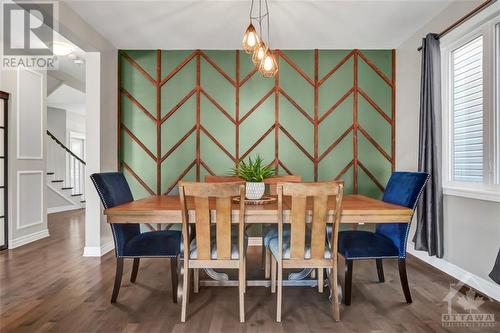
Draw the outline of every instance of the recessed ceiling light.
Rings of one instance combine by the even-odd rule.
[[[68,54],[67,57],[71,60],[75,60],[79,58],[73,53]]]
[[[74,63],[79,65],[84,64],[84,60],[82,59],[76,59],[75,58]]]
[[[53,53],[58,56],[65,56],[73,52],[73,47],[70,45],[66,43],[60,42],[53,42],[52,47],[53,45]]]

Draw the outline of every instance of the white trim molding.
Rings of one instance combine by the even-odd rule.
[[[16,211],[16,224],[17,230],[25,229],[31,227],[45,223],[44,222],[44,206],[43,202],[44,196],[44,170],[25,170],[23,171],[17,171],[17,184],[16,182],[17,189],[16,206],[17,204]],[[20,179],[22,174],[40,174],[40,197],[41,203],[40,201],[41,206],[40,213],[40,220],[32,223],[21,226],[20,223],[20,218],[21,202],[20,198],[21,194],[20,187]]]
[[[495,283],[487,280],[467,271],[462,268],[443,259],[428,256],[426,252],[414,250],[413,243],[408,243],[407,252],[416,258],[426,263],[462,282],[472,288],[495,300],[500,302],[500,287]]]
[[[16,103],[16,120],[17,150],[16,148],[17,155],[17,159],[28,160],[42,160],[44,157],[44,138],[43,125],[44,103],[43,101],[45,96],[43,80],[43,74],[39,72],[25,67],[19,66],[17,69],[16,78],[17,82]],[[37,75],[40,79],[40,103],[41,101],[39,116],[40,114],[40,156],[26,156],[21,154],[20,133],[20,101],[21,97],[20,90],[20,76],[21,70]]]
[[[449,185],[442,188],[445,195],[455,196],[487,201],[500,202],[500,190],[493,188],[476,188],[462,187]]]
[[[68,211],[82,209],[82,208],[75,205],[68,205],[64,206],[60,206],[47,208],[47,214],[50,214],[55,213]]]
[[[96,246],[88,246],[84,247],[83,257],[101,257],[114,249],[114,241],[110,241],[98,247]]]
[[[38,231],[31,234],[19,237],[18,238],[9,240],[9,249],[13,249],[44,238],[50,236],[49,233],[48,229],[43,229],[45,230]]]

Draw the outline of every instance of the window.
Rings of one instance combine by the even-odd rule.
[[[473,22],[467,28],[466,24],[441,40],[442,56],[443,94],[443,145],[444,193],[448,195],[456,195],[487,200],[500,201],[500,137],[499,133],[500,121],[499,100],[500,80],[500,17],[497,12],[495,17]]]
[[[452,81],[452,130],[452,180],[458,181],[483,182],[483,176],[483,74],[483,37],[480,36],[452,52]]]

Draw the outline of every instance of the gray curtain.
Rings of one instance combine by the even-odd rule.
[[[497,256],[495,264],[493,268],[493,269],[489,275],[490,278],[498,284],[500,284],[500,248]]]
[[[430,173],[430,179],[422,194],[417,211],[417,223],[415,235],[413,239],[416,250],[427,251],[429,255],[435,255],[439,258],[443,258],[443,203],[441,165],[442,154],[441,119],[441,102],[440,45],[436,34],[429,34],[422,40],[421,82],[420,95],[419,151],[418,165],[420,171]]]

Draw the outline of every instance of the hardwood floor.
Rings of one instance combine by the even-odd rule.
[[[384,261],[385,283],[379,284],[375,261],[354,262],[352,306],[341,306],[341,322],[335,323],[332,319],[326,292],[320,295],[315,288],[284,287],[282,324],[275,323],[275,295],[267,288],[248,287],[246,295],[246,324],[240,324],[238,313],[238,288],[201,287],[199,294],[191,295],[187,323],[180,324],[180,304],[172,304],[169,265],[166,259],[142,259],[136,284],[130,283],[132,260],[126,260],[120,295],[115,305],[109,304],[114,277],[115,263],[114,253],[110,252],[101,258],[82,258],[84,236],[83,210],[49,215],[50,237],[13,250],[0,252],[0,332],[7,332],[190,332],[356,332],[379,331],[416,332],[441,331],[470,331],[472,329],[442,328],[441,315],[447,312],[447,303],[443,301],[454,279],[413,258],[407,260],[408,275],[414,304],[406,304],[399,280],[397,261]],[[477,332],[500,331],[500,304],[488,301],[479,308],[482,313],[493,313],[497,320],[495,328],[477,328]],[[249,254],[249,276],[261,275],[259,247],[252,247]],[[466,313],[454,299],[452,308],[457,312]],[[343,282],[343,262],[339,273]]]

